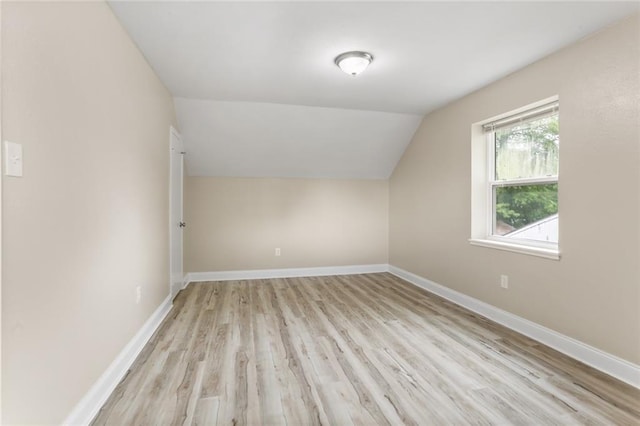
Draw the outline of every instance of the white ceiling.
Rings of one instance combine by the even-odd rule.
[[[198,148],[196,156],[189,150],[187,155],[189,173],[196,176],[209,175],[213,169],[216,176],[299,176],[319,178],[348,178],[385,179],[390,175],[422,118],[416,115],[278,104],[199,100],[175,97],[175,104],[184,139]]]
[[[190,175],[237,176],[283,176],[387,178],[417,127],[420,116],[527,65],[639,9],[637,2],[237,2],[145,2],[111,1],[112,9],[175,98],[178,119],[188,153],[187,162]],[[347,50],[365,50],[373,54],[374,62],[363,74],[354,78],[342,73],[333,62],[334,57]]]

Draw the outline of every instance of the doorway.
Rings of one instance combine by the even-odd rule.
[[[183,189],[184,149],[181,136],[175,128],[170,127],[170,294],[172,301],[175,296],[182,288],[184,284],[183,257],[183,230],[186,225],[183,218]]]

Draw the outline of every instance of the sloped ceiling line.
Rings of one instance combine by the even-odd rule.
[[[369,2],[122,1],[111,0],[111,8],[175,99],[179,125],[188,152],[187,169],[191,175],[362,178],[388,178],[424,115],[490,83],[639,10],[638,2],[597,1],[593,2],[485,2],[481,1]],[[366,71],[355,78],[342,73],[333,62],[337,54],[353,50],[371,51],[375,59]]]

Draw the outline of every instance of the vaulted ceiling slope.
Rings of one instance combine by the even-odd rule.
[[[176,112],[186,141],[197,142],[197,156],[188,151],[189,171],[191,175],[210,175],[210,171],[215,170],[217,176],[300,176],[318,178],[351,178],[384,179],[390,175],[422,118],[416,115],[331,108],[276,104],[199,100],[175,98]]]
[[[640,9],[636,2],[235,2],[165,2],[111,1],[111,8],[176,99],[176,108],[187,151],[187,167],[191,175],[228,176],[279,176],[357,178],[388,178],[424,114],[496,80]],[[374,55],[374,63],[356,79],[342,73],[332,62],[337,55],[348,50],[366,50]]]

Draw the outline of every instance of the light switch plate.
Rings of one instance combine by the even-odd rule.
[[[22,146],[21,144],[5,141],[4,144],[5,151],[4,152],[4,165],[5,175],[9,176],[20,177],[23,175],[23,163]]]

